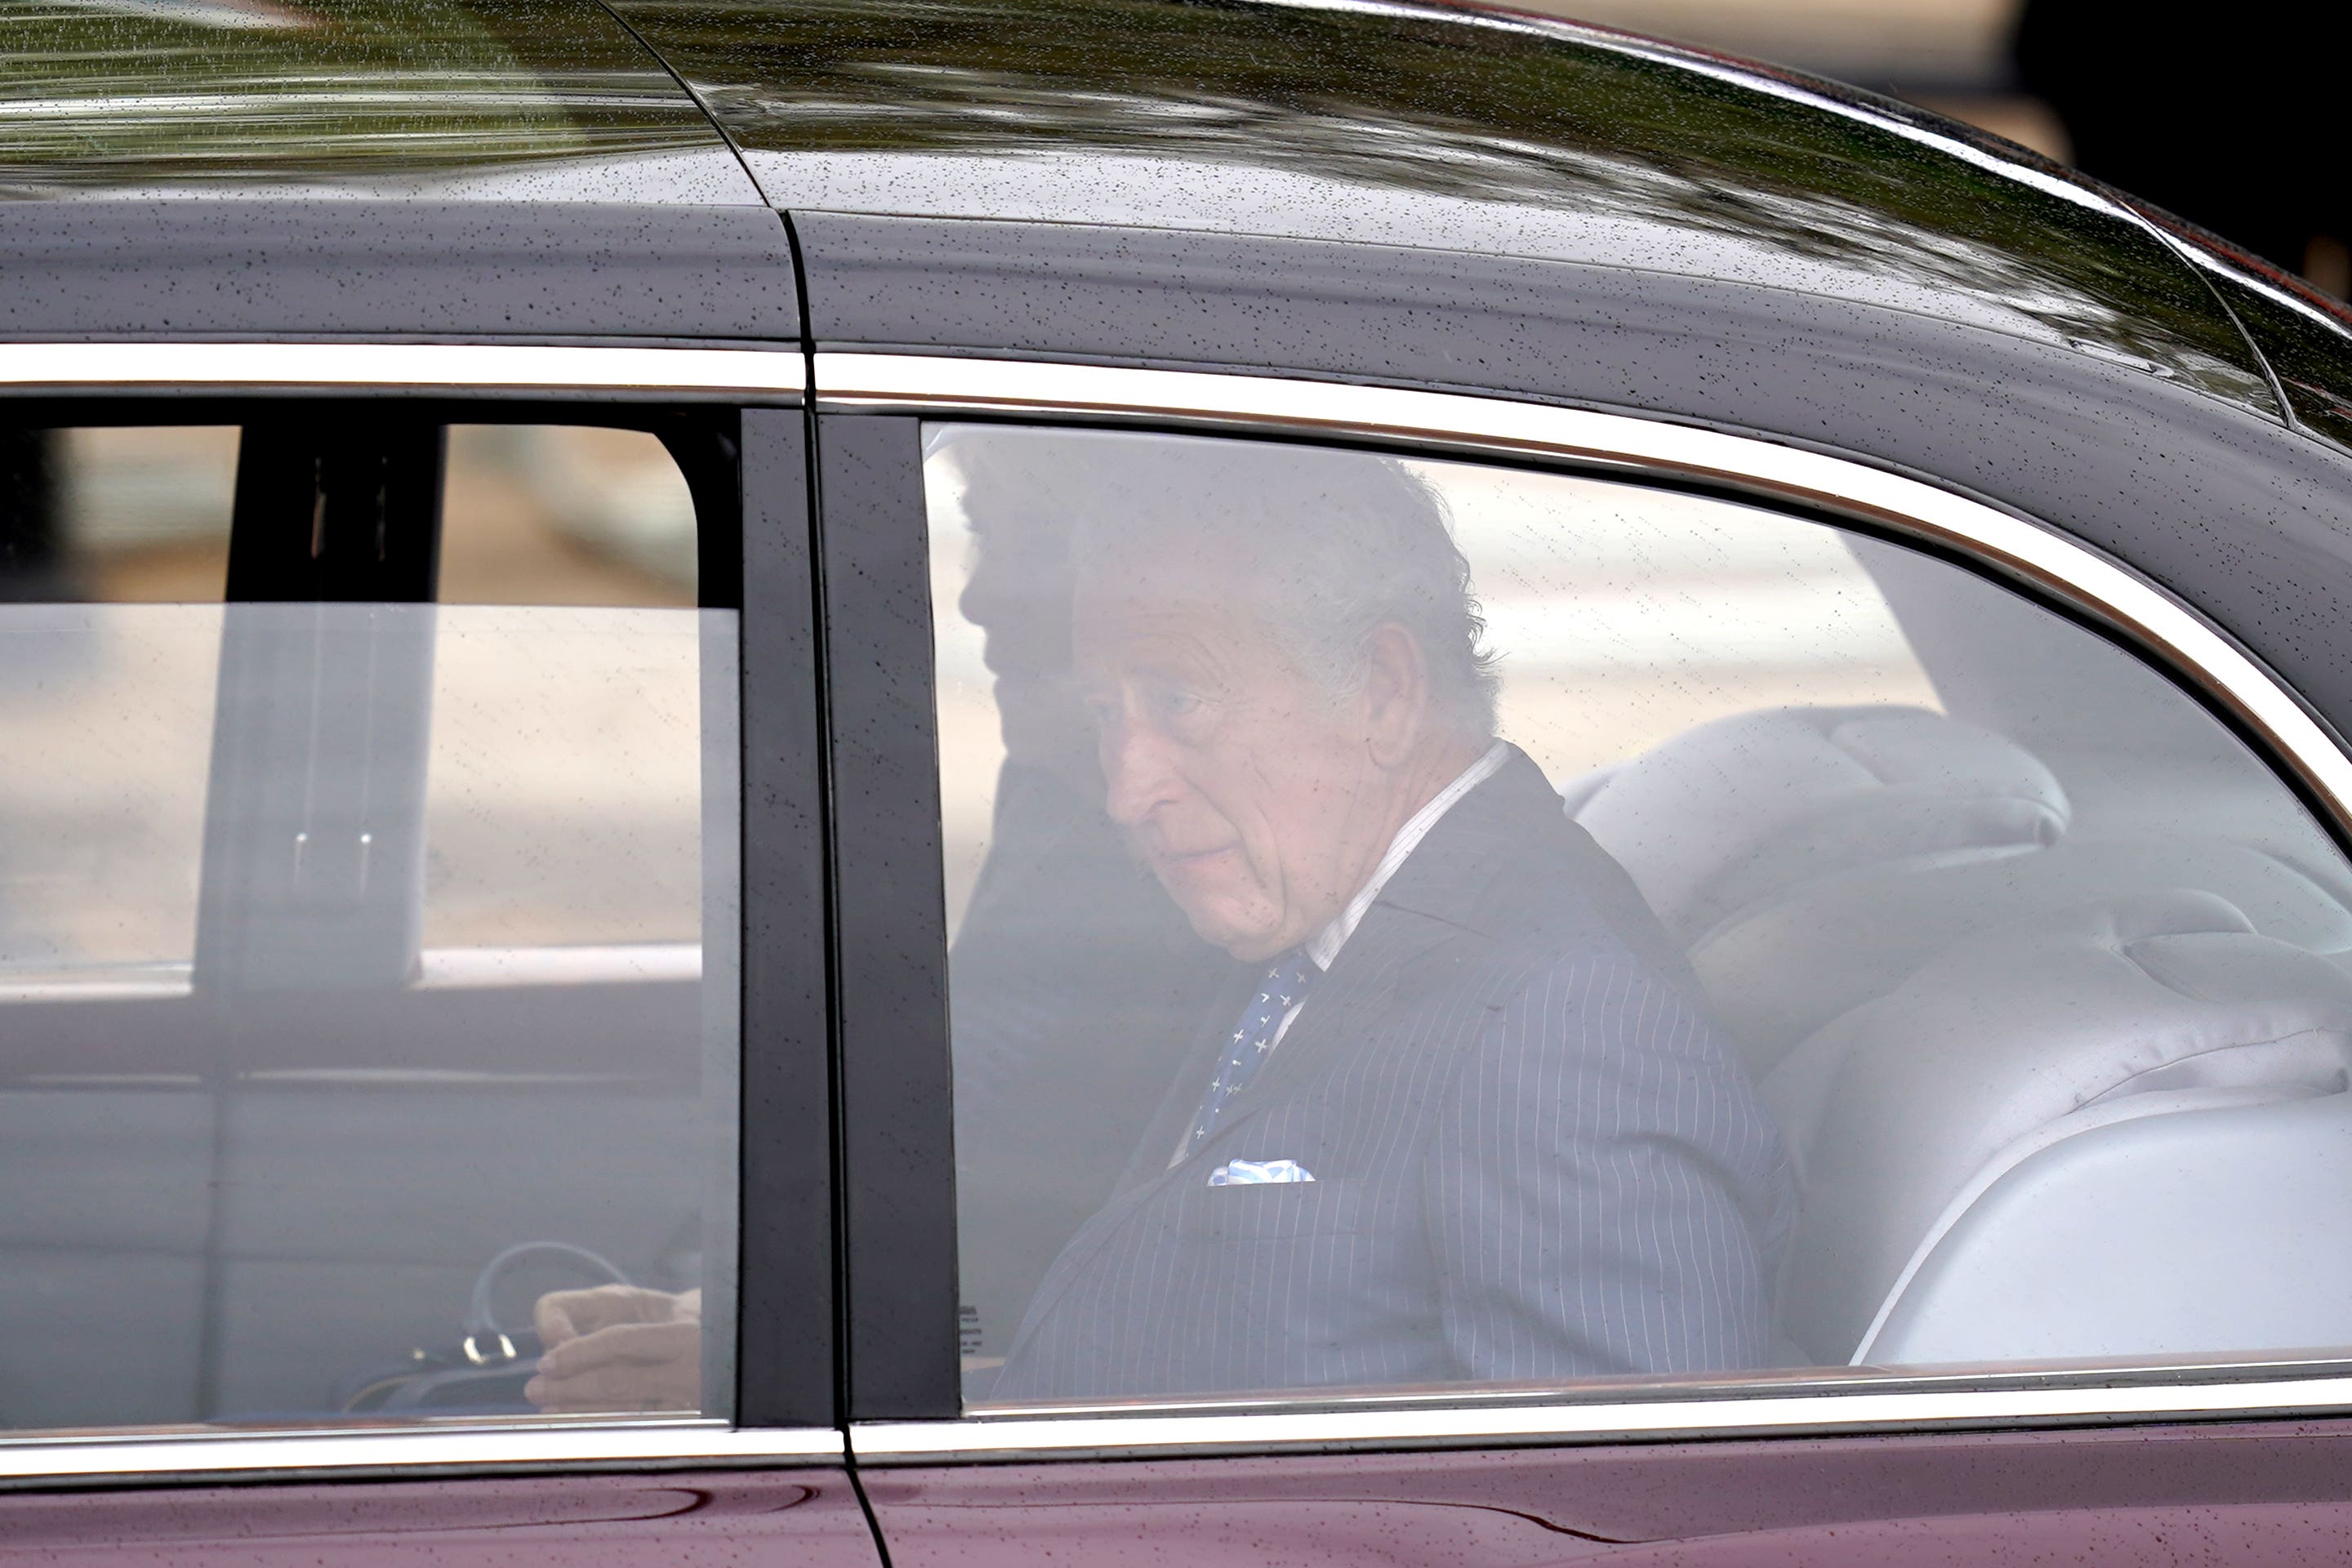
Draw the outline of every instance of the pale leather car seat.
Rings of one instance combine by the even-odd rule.
[[[2068,805],[2058,781],[2029,753],[1987,731],[1918,707],[1779,708],[1729,717],[1687,730],[1615,769],[1569,806],[1576,820],[1626,868],[1669,931],[1689,944],[1746,910],[1825,873],[1882,865],[2005,856],[2045,847],[2064,832]]]
[[[2352,978],[2327,962],[2258,934],[2240,912],[2210,893],[2175,890],[2116,900],[1979,936],[1937,957],[1889,994],[1848,1013],[1792,1052],[1761,1086],[1797,1168],[1805,1201],[1785,1273],[1783,1330],[1816,1363],[1958,1362],[2067,1356],[2130,1357],[2352,1342]]]
[[[2217,895],[2239,910],[2253,930],[2302,951],[2336,954],[2352,947],[2352,912],[2301,872],[2256,848],[2213,838],[2094,840],[2071,838],[2039,851],[1997,862],[1914,869],[1897,866],[1820,878],[1707,932],[1691,948],[1692,963],[1720,1008],[1736,1020],[1754,1066],[1766,1070],[1798,1042],[1853,1007],[1886,994],[1957,942],[2070,907],[2166,889],[2198,889]]]
[[[2034,755],[1994,731],[1926,709],[1885,707],[1777,709],[1724,719],[1683,732],[1597,780],[1580,781],[1571,814],[1630,874],[1686,952],[1711,1001],[1760,1073],[1828,1021],[1889,991],[1958,940],[2069,906],[2168,888],[2201,889],[2227,899],[2263,933],[2312,952],[2352,951],[2352,910],[2296,866],[2258,846],[2176,834],[2093,838],[2077,832],[2070,794]]]

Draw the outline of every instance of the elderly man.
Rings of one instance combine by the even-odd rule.
[[[1085,531],[1076,593],[1078,667],[1097,724],[1108,811],[1198,933],[1248,966],[1246,986],[1213,1014],[1109,1203],[1063,1250],[1031,1305],[992,1399],[1096,1398],[1324,1386],[1570,1378],[1740,1368],[1769,1363],[1770,1285],[1790,1196],[1782,1154],[1733,1053],[1704,1016],[1682,963],[1623,872],[1570,822],[1538,766],[1494,734],[1493,686],[1464,563],[1431,495],[1397,464],[1361,455],[1131,437],[1115,461],[1134,500]]]

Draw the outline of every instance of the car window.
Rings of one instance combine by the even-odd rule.
[[[427,950],[696,942],[701,925],[700,630],[696,619],[698,554],[693,500],[678,466],[655,435],[641,430],[514,424],[450,426],[437,598],[446,608],[435,659],[431,749],[424,806],[429,861],[422,918]],[[536,783],[529,795],[516,790],[518,773]],[[595,845],[596,853],[551,851]]]
[[[559,605],[693,607],[699,582],[694,501],[684,475],[656,434],[635,429],[525,424],[457,425],[448,427],[437,599],[444,604]]]
[[[1995,582],[1904,545],[1738,501],[1614,479],[1204,436],[936,424],[927,433],[956,1125],[965,1398],[970,1409],[1345,1390],[1511,1390],[1842,1368],[2008,1370],[2340,1355],[2352,1338],[2340,1267],[2352,1110],[2352,868],[2269,767],[2180,688],[2115,643]]]
[[[730,1387],[738,956],[737,610],[698,605],[698,510],[673,447],[694,458],[698,426],[623,429],[339,405],[214,408],[215,424],[11,427],[0,504],[0,727],[17,759],[0,790],[0,1422],[18,1431],[668,1411],[724,1415]],[[608,1327],[682,1370],[658,1385],[538,1356]]]
[[[205,773],[211,751],[221,596],[225,586],[238,443],[236,426],[198,426],[0,429],[0,612],[11,653],[0,680],[19,758],[41,760],[0,773],[6,871],[0,930],[15,983],[79,987],[182,987],[194,945]]]

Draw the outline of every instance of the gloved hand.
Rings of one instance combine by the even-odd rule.
[[[701,1408],[701,1291],[676,1294],[630,1286],[606,1285],[591,1289],[549,1292],[535,1303],[535,1322],[543,1347],[537,1372],[523,1389],[525,1396],[545,1412],[692,1411]]]

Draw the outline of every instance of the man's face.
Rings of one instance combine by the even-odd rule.
[[[1091,571],[1076,587],[1076,644],[1081,688],[1096,721],[1108,816],[1121,826],[1201,936],[1243,960],[1264,959],[1307,940],[1337,915],[1378,863],[1390,826],[1360,703],[1335,702],[1289,661],[1244,594],[1202,562],[1220,552],[1203,549],[1181,561],[1165,552]]]

